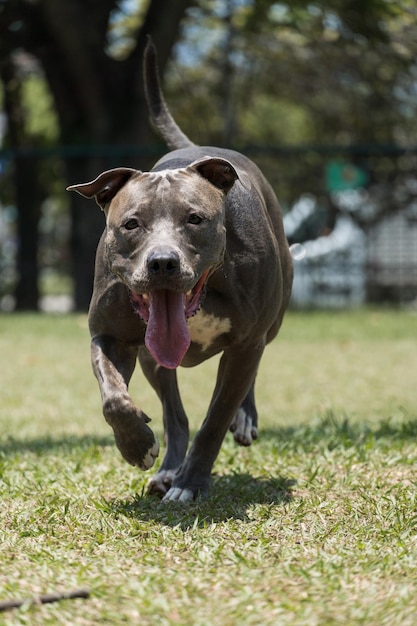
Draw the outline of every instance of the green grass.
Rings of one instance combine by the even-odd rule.
[[[4,315],[0,317],[1,372],[0,411],[0,601],[89,586],[91,597],[40,606],[28,605],[0,614],[0,624],[57,624],[74,625],[115,624],[223,626],[362,624],[369,626],[415,625],[417,617],[417,491],[416,314],[410,311],[368,311],[344,313],[289,313],[279,338],[267,349],[258,378],[257,399],[260,416],[260,439],[249,449],[238,448],[228,434],[215,466],[210,498],[189,507],[166,505],[143,494],[148,476],[122,461],[101,413],[98,389],[90,368],[88,331],[85,316],[59,316]],[[214,384],[215,359],[193,370],[180,370],[181,386],[193,431],[200,425]],[[132,395],[153,418],[153,429],[162,437],[159,403],[138,370],[131,385]]]

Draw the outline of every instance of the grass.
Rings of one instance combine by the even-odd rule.
[[[0,321],[2,360],[0,419],[0,601],[89,586],[91,597],[40,606],[29,605],[0,614],[0,624],[61,624],[70,625],[119,624],[221,626],[364,624],[368,626],[414,625],[417,618],[417,500],[416,315],[411,311],[368,311],[341,313],[289,313],[279,338],[267,349],[258,380],[257,394],[260,417],[260,438],[250,449],[239,449],[229,434],[217,459],[210,498],[186,508],[179,505],[166,506],[143,493],[149,475],[127,465],[119,455],[101,413],[98,388],[90,370],[88,333],[85,316],[2,315]],[[183,396],[194,432],[202,420],[214,382],[215,360],[194,369],[179,372]],[[152,417],[155,432],[162,438],[159,404],[138,370],[131,385],[132,395]]]

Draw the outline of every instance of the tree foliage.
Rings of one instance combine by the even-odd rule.
[[[231,82],[233,87],[232,98],[237,116],[250,110],[254,111],[258,102],[267,96],[290,107],[303,108],[311,127],[304,129],[307,140],[337,140],[343,143],[377,141],[408,141],[410,127],[414,127],[416,115],[417,10],[412,0],[402,0],[396,3],[386,0],[315,1],[297,0],[290,2],[227,0],[220,2],[203,2],[189,14],[188,21],[193,21],[187,36],[201,51],[199,69],[205,73],[202,83],[208,78],[207,92],[217,94],[220,100],[226,98]],[[236,137],[241,143],[258,139],[251,129],[243,125],[236,127]],[[270,142],[276,142],[287,136],[287,130],[277,118]],[[211,37],[211,47],[202,35],[209,28],[218,35]],[[191,80],[195,80],[197,68],[194,63],[191,69]]]

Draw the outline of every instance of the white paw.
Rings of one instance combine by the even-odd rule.
[[[171,487],[164,497],[162,501],[165,502],[175,502],[188,503],[194,501],[194,495],[192,491],[188,489],[183,489],[176,487]]]
[[[140,465],[141,470],[146,470],[150,468],[154,465],[155,461],[159,454],[159,448],[160,450],[159,442],[156,440],[154,444],[148,451],[142,461]]]
[[[149,493],[153,493],[165,495],[171,486],[175,476],[176,470],[172,469],[170,470],[163,470],[152,476],[147,485],[147,490]]]
[[[254,426],[252,417],[245,412],[242,408],[240,408],[233,419],[229,429],[233,434],[235,441],[241,445],[249,447],[258,436],[258,431],[256,426]]]

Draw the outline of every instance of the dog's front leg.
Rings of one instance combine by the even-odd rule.
[[[128,385],[135,367],[137,352],[137,348],[120,342],[113,338],[106,336],[97,336],[92,340],[91,352],[93,371],[98,381],[102,398],[103,413],[106,420],[113,429],[116,444],[126,461],[145,470],[151,468],[159,452],[159,445],[152,431],[147,425],[150,420],[144,413],[135,406],[128,392]]]
[[[149,492],[164,496],[171,486],[176,473],[184,460],[188,446],[189,432],[188,420],[179,394],[176,370],[168,370],[158,365],[146,349],[141,347],[138,354],[142,369],[147,379],[156,392],[161,402],[163,410],[164,436],[166,448],[166,453],[157,474],[151,478],[148,484]]]
[[[236,346],[225,351],[220,361],[216,384],[206,419],[196,436],[188,454],[180,470],[175,477],[171,488],[165,496],[164,501],[173,501],[190,502],[200,495],[204,497],[208,492],[212,467],[220,449],[223,440],[233,418],[250,389],[256,374],[257,370],[265,345],[264,341],[260,341],[258,345],[242,348]]]

